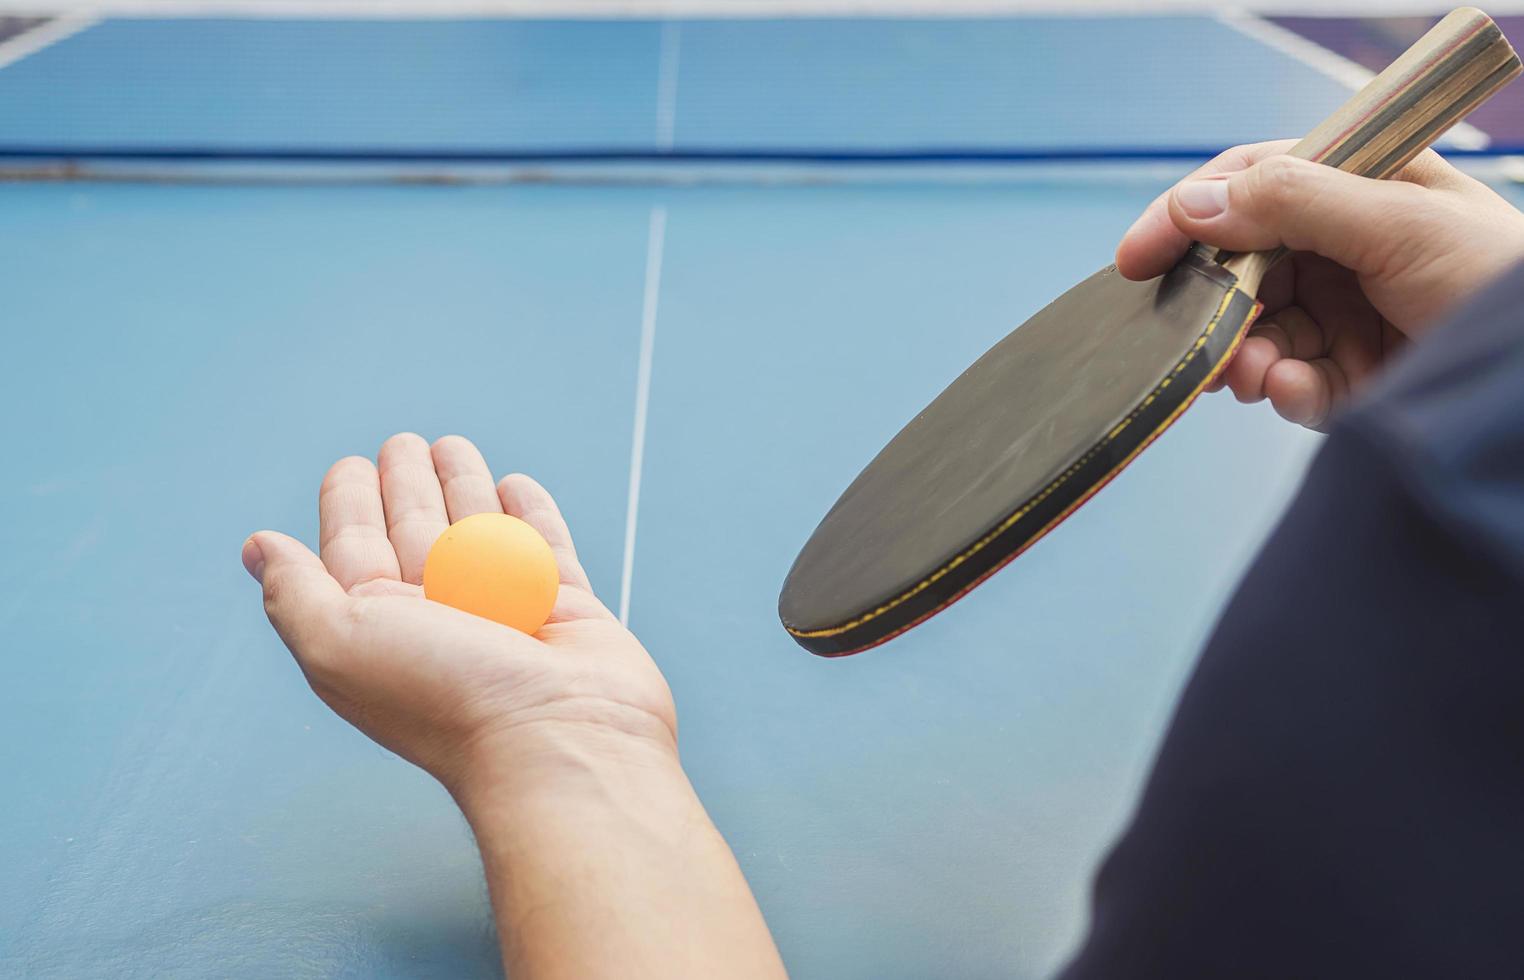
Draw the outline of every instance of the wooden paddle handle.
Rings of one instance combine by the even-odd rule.
[[[1449,14],[1289,151],[1289,155],[1323,163],[1366,177],[1385,178],[1396,173],[1449,128],[1521,72],[1521,62],[1494,21],[1480,10],[1464,6]]]
[[[1453,125],[1521,72],[1521,62],[1494,21],[1480,10],[1464,6],[1451,12],[1377,76],[1287,152],[1292,156],[1319,162],[1365,177],[1384,178],[1392,176]],[[1265,273],[1288,253],[1282,247],[1270,251],[1237,254],[1217,253],[1217,260],[1237,276],[1241,287],[1255,293]]]

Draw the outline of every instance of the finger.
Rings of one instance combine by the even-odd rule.
[[[504,478],[498,485],[498,492],[504,512],[520,518],[537,530],[550,545],[559,569],[561,583],[592,592],[591,585],[577,557],[569,529],[551,495],[536,481],[524,474],[513,474]]]
[[[1163,274],[1176,264],[1189,246],[1191,238],[1179,230],[1171,219],[1168,205],[1171,191],[1166,191],[1154,199],[1123,237],[1118,247],[1115,260],[1119,273],[1132,280],[1144,280]],[[1186,180],[1241,170],[1269,156],[1283,153],[1294,144],[1290,139],[1236,146],[1225,151],[1187,176]]]
[[[1457,189],[1468,185],[1474,181],[1443,159],[1434,149],[1425,149],[1392,178],[1430,188],[1448,190]]]
[[[1245,339],[1224,374],[1227,387],[1231,388],[1236,398],[1242,403],[1254,403],[1264,398],[1263,384],[1265,376],[1270,367],[1280,359],[1280,355],[1274,343],[1262,336],[1250,336]]]
[[[350,600],[339,583],[330,574],[320,559],[298,541],[278,532],[262,531],[252,536],[244,545],[244,563],[263,587],[264,604],[267,616],[281,638],[300,663],[322,658],[325,651],[332,648],[336,635],[342,630]]]
[[[1285,343],[1281,348],[1282,356],[1304,360],[1308,360],[1325,355],[1327,351],[1326,335],[1321,325],[1299,306],[1288,306],[1269,319],[1268,323],[1281,333]]]
[[[1351,383],[1345,367],[1333,358],[1318,358],[1308,363],[1322,374],[1328,387],[1329,395],[1329,412],[1317,423],[1321,425],[1327,420],[1328,414],[1348,398],[1351,388]]]
[[[1353,313],[1319,356],[1325,357],[1338,367],[1346,384],[1352,388],[1360,385],[1381,368],[1383,354],[1381,346],[1385,336],[1384,321],[1379,315],[1366,314],[1363,318]]]
[[[1262,396],[1257,392],[1262,389],[1264,372],[1278,359],[1287,356],[1288,342],[1284,333],[1274,321],[1262,321],[1253,327],[1230,362],[1206,388],[1209,392],[1232,386],[1236,398],[1244,402],[1258,402]],[[1269,343],[1275,349],[1274,360],[1264,353],[1263,343]],[[1234,364],[1240,365],[1234,370]]]
[[[1190,238],[1176,228],[1169,215],[1168,200],[1170,192],[1166,191],[1155,198],[1124,234],[1116,249],[1114,260],[1118,272],[1129,280],[1142,281],[1161,275],[1179,261],[1189,246]]]
[[[547,623],[557,623],[583,621],[598,619],[614,619],[613,615],[592,592],[582,588],[570,587],[559,590]]]
[[[449,523],[444,499],[428,443],[415,433],[404,433],[393,436],[384,443],[379,454],[380,483],[388,536],[395,550],[403,581],[421,584],[423,567],[428,551]]]
[[[1313,427],[1326,415],[1330,401],[1326,378],[1320,371],[1307,362],[1292,360],[1279,365],[1267,375],[1267,384],[1272,394],[1270,400],[1275,411],[1283,418],[1296,424]]]
[[[1347,393],[1348,383],[1341,369],[1330,359],[1320,358],[1312,361],[1284,360],[1270,368],[1264,382],[1267,395],[1277,413],[1286,420],[1312,428],[1320,428],[1325,424],[1331,412]]]
[[[1250,336],[1264,337],[1275,345],[1280,358],[1293,358],[1301,360],[1308,360],[1327,355],[1328,348],[1323,327],[1299,306],[1289,306],[1257,323]]]
[[[502,513],[502,507],[489,469],[482,455],[474,444],[461,436],[451,435],[436,441],[431,450],[433,463],[444,498],[449,521],[452,523],[477,513]]]
[[[1194,238],[1176,225],[1169,212],[1173,188],[1155,199],[1123,237],[1116,254],[1117,269],[1127,278],[1141,280],[1163,274],[1179,260]],[[1179,182],[1243,171],[1263,160],[1286,153],[1296,142],[1288,139],[1236,146],[1222,153]],[[1394,179],[1432,189],[1457,190],[1476,183],[1429,148],[1394,175]],[[1278,305],[1266,300],[1267,308],[1274,309]]]
[[[1273,156],[1239,172],[1183,182],[1172,190],[1168,205],[1173,224],[1185,236],[1231,251],[1259,251],[1284,246],[1293,250],[1314,252],[1356,272],[1376,275],[1413,259],[1435,237],[1423,227],[1433,222],[1432,191],[1408,182],[1365,179],[1327,166],[1285,156]],[[1382,215],[1382,221],[1371,221],[1371,215]]]
[[[1271,319],[1257,323],[1245,338],[1257,338],[1269,342],[1275,349],[1277,358],[1283,358],[1291,356],[1292,342],[1286,332],[1276,320]]]
[[[399,580],[400,572],[396,554],[387,533],[378,472],[371,461],[362,457],[347,457],[334,464],[324,478],[319,494],[320,548],[323,563],[331,575],[346,591],[360,584],[380,579]]]

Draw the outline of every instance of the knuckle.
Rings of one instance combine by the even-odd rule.
[[[1219,173],[1240,170],[1253,163],[1256,148],[1256,144],[1239,144],[1225,150],[1216,155],[1201,171],[1208,173]]]
[[[369,594],[352,597],[345,605],[337,624],[338,628],[336,632],[351,639],[350,645],[364,646],[369,642],[368,635],[373,633],[377,623],[378,604],[385,603],[394,596]]]
[[[1205,174],[1239,172],[1249,168],[1272,154],[1282,153],[1291,145],[1291,141],[1275,140],[1239,144],[1231,147],[1218,154],[1200,171]]]
[[[1245,169],[1265,160],[1285,153],[1294,144],[1295,140],[1279,139],[1244,144],[1240,145],[1227,152],[1238,166],[1234,169]]]
[[[1278,155],[1264,159],[1251,170],[1252,177],[1249,186],[1254,197],[1270,204],[1281,206],[1300,201],[1308,191],[1309,175],[1304,162],[1285,155]]]
[[[272,572],[267,572],[263,584],[263,603],[267,615],[273,618],[277,615],[284,598],[287,588],[282,575]]]
[[[372,597],[362,596],[347,604],[344,613],[344,625],[351,628],[362,628],[371,621]]]

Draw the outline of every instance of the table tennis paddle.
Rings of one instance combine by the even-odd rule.
[[[866,467],[822,520],[795,560],[779,597],[779,615],[786,629],[805,649],[830,657],[858,652],[897,636],[950,605],[1038,540],[1098,491],[1177,418],[1229,361],[1260,308],[1255,298],[1262,277],[1283,252],[1223,255],[1198,245],[1169,273],[1148,282],[1130,282],[1109,266],[1069,290],[982,356],[906,426]],[[1472,8],[1453,11],[1288,153],[1375,179],[1393,175],[1445,131],[1520,72],[1521,63],[1492,19]]]

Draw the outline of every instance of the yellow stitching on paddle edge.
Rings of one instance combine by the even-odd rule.
[[[1125,468],[1187,409],[1213,379],[1219,375],[1220,366],[1230,360],[1240,347],[1241,335],[1228,347],[1219,363],[1219,368],[1209,373],[1151,434],[1137,446],[1100,481],[1084,495],[1077,499],[1030,537],[1024,545],[1000,563],[992,567],[956,593],[945,602],[914,620],[875,640],[867,646],[823,656],[843,656],[885,643],[905,633],[930,617],[947,608],[1035,544],[1086,502],[1118,473]],[[1256,320],[1261,306],[1256,304],[1246,322],[1251,323]]]
[[[923,591],[983,549],[1059,488],[1092,458],[1108,446],[1121,431],[1139,414],[1149,406],[1200,350],[1211,336],[1239,289],[1233,286],[1227,291],[1221,304],[1203,332],[1182,359],[1149,395],[1096,445],[1039,493],[1001,523],[947,563],[894,599],[842,625],[805,631],[784,625],[790,634],[802,638],[830,637],[844,633],[873,620]],[[1178,415],[1177,410],[1160,426],[1160,430],[1169,426]],[[1136,451],[1115,469],[1121,469],[1136,455]]]

